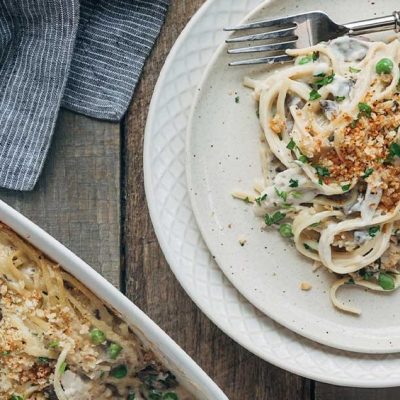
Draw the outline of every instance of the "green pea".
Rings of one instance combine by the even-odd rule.
[[[290,238],[293,237],[292,226],[292,225],[288,223],[283,223],[285,224],[281,224],[279,228],[279,231],[282,237],[286,238]]]
[[[378,282],[381,287],[385,290],[393,290],[395,287],[395,283],[394,278],[390,275],[386,273],[383,273],[381,272],[378,277]]]
[[[105,334],[100,330],[96,328],[94,328],[90,333],[91,340],[93,344],[99,345],[105,342],[106,338]]]
[[[387,74],[391,73],[392,70],[394,65],[393,64],[392,60],[391,60],[388,58],[382,58],[376,65],[376,72],[379,74]]]
[[[122,350],[122,348],[119,344],[115,343],[111,343],[108,348],[108,354],[110,358],[114,360],[118,357]]]
[[[121,379],[127,376],[128,370],[127,366],[122,364],[116,367],[111,370],[110,375],[118,379]]]

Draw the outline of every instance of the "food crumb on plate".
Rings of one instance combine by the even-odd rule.
[[[306,282],[301,282],[300,286],[301,290],[305,291],[309,291],[312,287],[312,285],[310,283]]]
[[[240,235],[242,236],[239,236],[238,240],[239,244],[243,247],[247,242],[247,240],[244,236]]]

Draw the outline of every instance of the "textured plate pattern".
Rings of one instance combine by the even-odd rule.
[[[260,0],[244,0],[233,2],[229,0],[209,0],[192,20],[172,50],[160,76],[152,102],[146,131],[144,156],[146,192],[151,215],[160,244],[173,271],[185,290],[208,317],[237,342],[267,361],[298,374],[321,381],[342,385],[370,387],[396,386],[400,384],[400,355],[367,355],[345,352],[322,346],[295,334],[267,318],[246,301],[228,281],[214,262],[210,253],[204,244],[192,212],[185,178],[185,138],[189,112],[194,92],[203,72],[213,53],[224,37],[221,28],[238,22],[252,9],[259,4]],[[316,10],[322,0],[315,0]]]

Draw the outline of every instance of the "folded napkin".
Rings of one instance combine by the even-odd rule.
[[[97,118],[118,121],[126,111],[143,66],[163,23],[169,0],[0,0],[0,186],[18,190],[31,190],[39,177],[50,143],[60,106]]]

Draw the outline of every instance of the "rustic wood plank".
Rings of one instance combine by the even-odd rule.
[[[281,370],[260,360],[232,341],[217,328],[201,313],[184,292],[170,270],[157,243],[147,210],[143,185],[142,162],[143,134],[150,98],[161,67],[170,48],[189,19],[204,0],[195,0],[187,1],[173,0],[166,23],[154,50],[146,65],[143,75],[126,119],[124,179],[126,202],[123,231],[126,272],[126,287],[128,296],[164,329],[202,366],[227,394],[231,400],[253,399],[296,400],[311,399],[309,381]]]
[[[334,386],[320,383],[316,382],[315,393],[315,400],[335,400],[339,399],[344,400],[398,400],[400,397],[400,388],[376,389],[364,389],[341,387]]]
[[[66,111],[61,111],[48,158],[38,183],[32,192],[16,192],[5,190],[0,190],[0,197],[42,227],[90,264],[116,286],[119,286],[120,272],[119,268],[120,264],[120,128],[119,124],[99,121]]]

